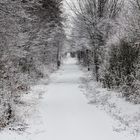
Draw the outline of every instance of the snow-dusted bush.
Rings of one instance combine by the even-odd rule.
[[[132,102],[136,104],[139,104],[140,102],[140,81],[135,79],[132,83],[131,81],[131,85],[126,84],[121,87],[121,90],[122,94],[126,99],[127,100]]]

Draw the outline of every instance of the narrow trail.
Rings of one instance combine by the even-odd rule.
[[[29,128],[29,134],[25,136],[24,134],[15,136],[14,134],[13,139],[11,133],[9,139],[11,140],[15,139],[20,140],[24,139],[29,140],[44,140],[42,139],[49,140],[128,140],[128,138],[123,136],[116,132],[114,132],[112,128],[113,120],[103,111],[98,110],[95,106],[89,104],[82,91],[80,87],[80,83],[81,79],[84,75],[84,74],[76,63],[76,60],[72,58],[68,58],[63,65],[60,70],[55,73],[51,76],[50,83],[47,87],[43,89],[45,93],[44,94],[38,106],[39,106],[38,111],[39,109],[38,116],[36,113],[31,119],[33,120],[31,128]],[[0,134],[0,139],[3,138]],[[8,140],[8,138],[4,140]]]
[[[46,129],[44,135],[45,136],[41,135],[35,140],[39,140],[40,137],[45,138],[44,137],[49,140],[112,140],[116,139],[117,140],[122,138],[118,136],[117,137],[117,133],[115,134],[112,130],[111,119],[105,113],[98,110],[94,107],[91,105],[89,105],[87,100],[83,94],[80,88],[80,78],[84,76],[83,72],[80,69],[78,65],[76,65],[76,60],[71,58],[68,58],[64,64],[64,66],[55,74],[51,77],[51,82],[48,87],[47,93],[45,97],[42,102],[41,107],[43,109],[43,119],[46,126]]]

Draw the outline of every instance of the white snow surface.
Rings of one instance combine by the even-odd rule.
[[[114,125],[116,125],[116,121],[109,115],[103,110],[101,110],[94,105],[89,104],[87,99],[83,93],[83,89],[81,88],[82,80],[81,80],[85,75],[84,73],[77,64],[76,59],[70,57],[65,60],[64,64],[61,69],[51,75],[49,83],[48,85],[48,79],[42,79],[37,85],[32,87],[32,90],[29,95],[27,95],[23,98],[30,102],[30,107],[28,107],[28,111],[22,116],[26,116],[27,122],[29,125],[27,129],[23,133],[19,133],[6,129],[0,133],[0,140],[44,140],[42,139],[49,140],[134,140],[130,136],[123,133],[119,133],[113,130]],[[27,116],[28,112],[31,114]],[[29,110],[32,108],[32,111]],[[20,110],[19,113],[20,115]]]

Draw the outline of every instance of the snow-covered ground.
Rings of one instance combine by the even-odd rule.
[[[127,101],[122,97],[121,93],[116,92],[114,91],[110,91],[101,87],[101,84],[96,82],[97,81],[93,80],[92,75],[91,73],[82,68],[84,72],[85,76],[82,77],[83,85],[80,87],[83,88],[83,92],[86,96],[89,101],[89,104],[93,105],[100,109],[105,111],[108,114],[116,121],[116,125],[113,126],[114,131],[116,131],[120,133],[124,133],[132,137],[136,140],[140,140],[140,105],[138,104],[134,104]]]
[[[42,79],[38,85],[32,87],[31,93],[22,99],[29,102],[28,109],[25,105],[26,111],[22,114],[20,114],[21,111],[19,110],[19,116],[25,117],[27,125],[29,124],[28,128],[23,131],[23,133],[19,133],[12,130],[6,129],[0,133],[0,140],[38,140],[42,139],[49,140],[133,140],[136,138],[126,133],[120,133],[114,130],[113,128],[118,125],[118,121],[107,114],[104,110],[100,110],[95,104],[91,105],[83,93],[84,89],[83,88],[83,80],[88,78],[76,63],[75,59],[69,57],[65,61],[63,65],[60,70],[51,75],[50,80],[48,85],[48,79]],[[92,92],[92,98],[94,95]],[[33,109],[30,111],[31,107]]]

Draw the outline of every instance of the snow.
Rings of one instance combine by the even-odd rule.
[[[140,105],[138,104],[133,104],[127,101],[122,97],[121,93],[119,93],[116,91],[109,90],[102,88],[101,84],[96,82],[91,76],[92,74],[83,69],[85,74],[85,75],[82,79],[83,83],[81,87],[84,89],[83,91],[85,95],[89,101],[89,104],[93,105],[102,110],[103,110],[111,117],[116,121],[116,125],[113,126],[114,131],[116,131],[120,133],[125,133],[125,135],[129,135],[129,137],[131,137],[136,140],[139,140],[140,138]]]
[[[82,84],[82,79],[87,78],[84,73],[77,64],[77,61],[73,58],[68,57],[64,62],[64,64],[61,69],[56,72],[50,76],[50,80],[48,82],[48,78],[41,80],[37,85],[32,87],[30,94],[25,96],[23,100],[28,100],[31,106],[26,110],[26,118],[29,125],[27,129],[23,133],[19,133],[6,129],[0,133],[0,140],[38,140],[42,139],[51,140],[132,140],[132,137],[123,133],[119,133],[113,130],[114,125],[116,125],[116,121],[109,115],[103,110],[101,110],[94,105],[89,104],[87,99],[83,93]],[[28,116],[28,112],[33,114]],[[31,107],[33,111],[29,111],[30,108]]]

